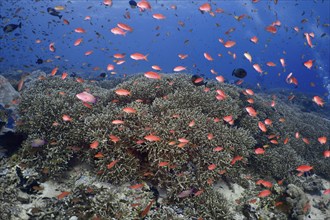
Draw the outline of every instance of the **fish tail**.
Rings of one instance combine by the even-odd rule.
[[[20,22],[18,26],[20,29],[22,27],[22,23]]]
[[[147,54],[146,56],[145,54],[144,60],[148,61],[148,58],[149,54]]]
[[[61,19],[63,15],[58,15],[59,19]]]

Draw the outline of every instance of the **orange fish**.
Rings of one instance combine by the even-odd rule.
[[[186,67],[180,66],[176,66],[173,70],[173,71],[178,72],[185,70],[186,70]]]
[[[308,45],[312,48],[315,46],[313,45],[310,37],[311,37],[309,33],[304,33],[304,35],[307,41]]]
[[[323,107],[324,103],[323,99],[322,98],[318,96],[314,96],[312,100],[314,102],[319,106]]]
[[[286,66],[284,58],[280,58],[280,62],[283,68]]]
[[[326,195],[330,194],[330,188],[323,191],[324,196],[325,195]]]
[[[138,2],[137,5],[140,9],[142,11],[147,10],[145,9],[151,10],[151,6],[149,2],[145,0]]]
[[[17,90],[20,91],[22,90],[25,78],[26,77],[21,77],[21,78],[18,83]]]
[[[161,67],[157,65],[153,65],[152,68],[153,69],[157,71],[161,71],[163,69]]]
[[[121,140],[120,139],[120,138],[114,135],[111,135],[110,133],[109,137],[112,142],[116,143]]]
[[[143,60],[148,61],[147,56],[148,58],[148,54],[146,55],[144,55],[140,53],[134,53],[130,55],[131,58],[135,60]]]
[[[71,123],[72,119],[69,115],[64,114],[62,117],[63,121],[70,121]]]
[[[74,46],[76,46],[80,45],[83,40],[83,38],[81,38],[77,39],[74,43]]]
[[[210,12],[211,10],[211,5],[209,3],[205,3],[199,7],[199,10],[203,12]]]
[[[158,141],[162,140],[161,139],[161,138],[155,135],[148,135],[143,138],[151,142]]]
[[[115,160],[111,162],[107,165],[107,168],[110,169],[116,165],[116,163],[120,160],[116,159],[118,160]]]
[[[221,151],[225,148],[219,146],[212,149],[214,150],[212,151],[217,152]]]
[[[142,182],[141,184],[137,184],[129,186],[130,189],[140,189],[144,187],[144,185]]]
[[[107,66],[107,71],[111,71],[114,70],[115,67],[113,66],[115,65],[109,64]]]
[[[263,71],[259,65],[260,64],[253,64],[253,68],[259,73],[262,74],[263,72]]]
[[[327,137],[323,136],[321,137],[319,137],[318,140],[320,144],[326,144],[327,140]]]
[[[245,108],[248,113],[251,117],[256,117],[257,113],[253,107],[247,107]]]
[[[323,156],[326,158],[329,158],[330,156],[330,150],[327,150],[323,152]]]
[[[230,163],[232,165],[233,165],[238,161],[242,160],[244,158],[241,156],[235,156]]]
[[[94,52],[91,50],[87,51],[83,54],[86,56],[88,56],[92,54]]]
[[[313,60],[309,60],[305,62],[304,61],[304,66],[309,69],[311,69],[313,65],[314,60],[313,62]]]
[[[216,164],[212,164],[208,166],[208,170],[214,170],[216,168]]]
[[[209,54],[205,52],[204,55],[205,58],[210,61],[213,61],[213,59],[210,54]]]
[[[300,172],[307,172],[311,170],[312,168],[313,170],[313,167],[308,165],[302,165],[296,168],[296,170]]]
[[[65,78],[67,78],[68,74],[67,72],[63,72],[61,77],[64,81]]]
[[[260,121],[259,120],[258,125],[259,129],[263,132],[267,132],[267,129],[264,123]]]
[[[112,0],[103,0],[103,4],[107,6],[110,6],[111,8],[112,4]]]
[[[155,200],[151,200],[150,202],[142,212],[141,211],[140,217],[143,218],[147,215],[150,210],[152,205],[154,201]],[[138,5],[140,3],[139,1]]]
[[[164,162],[159,162],[158,166],[161,167],[170,165],[169,164],[169,162],[163,161]]]
[[[261,191],[258,195],[258,197],[262,197],[260,198],[266,197],[270,195],[271,195],[271,191],[269,190],[265,190]]]
[[[131,95],[131,92],[125,89],[118,89],[114,91],[116,92],[115,93],[118,95],[123,96],[127,96]]]
[[[117,59],[121,59],[125,58],[126,53],[125,55],[125,53],[121,54],[119,53],[117,53],[112,56]]]
[[[277,65],[275,63],[271,62],[267,62],[266,65],[271,67],[275,67]]]
[[[82,28],[79,27],[74,30],[76,33],[86,33],[86,31]]]
[[[70,23],[67,19],[63,19],[63,23],[66,25],[69,25]]]
[[[254,95],[254,94],[253,90],[249,89],[248,89],[243,90],[247,93],[245,94],[252,95],[250,96]]]
[[[267,118],[268,119],[265,119],[264,123],[267,125],[271,126],[272,124],[272,120],[271,120]]]
[[[258,38],[255,36],[254,36],[249,40],[252,42],[256,44],[258,42]]]
[[[70,192],[66,191],[62,192],[61,194],[57,195],[57,197],[60,201],[62,199],[70,194]]]
[[[53,42],[49,44],[49,49],[51,52],[55,52],[56,51],[55,47],[55,43]]]
[[[264,154],[265,152],[266,151],[262,148],[256,148],[255,151],[255,153],[259,155],[260,154]]]
[[[161,79],[161,75],[155,72],[151,71],[147,72],[143,75],[146,77],[152,79]]]
[[[212,140],[214,137],[215,136],[211,133],[210,132],[207,136],[208,140]]]
[[[178,54],[179,58],[183,60],[184,59],[188,57],[188,55],[186,54]]]
[[[112,31],[110,32],[116,35],[119,35],[126,36],[126,33],[128,32],[126,32],[122,29],[118,27],[115,27],[110,30],[110,31]]]
[[[122,23],[118,23],[117,26],[122,29],[127,31],[132,32],[133,30],[133,28],[126,24]]]
[[[123,111],[129,114],[131,114],[136,113],[136,110],[134,108],[130,107],[126,107],[122,109],[124,110]]]
[[[188,125],[189,127],[193,127],[195,125],[195,121],[193,119]]]
[[[162,20],[166,18],[163,14],[158,13],[156,14],[151,15],[154,16],[152,17],[158,20]]]
[[[124,124],[124,121],[122,120],[113,120],[112,123],[113,124],[117,125],[122,124]]]
[[[100,152],[99,152],[93,156],[96,158],[104,158],[104,155]]]
[[[223,76],[217,76],[216,79],[218,82],[223,83],[225,80]]]
[[[268,26],[264,29],[267,29],[265,30],[271,33],[275,34],[277,31],[276,27],[269,25],[271,26]]]
[[[235,41],[228,41],[223,44],[226,48],[230,48],[234,46],[236,43]]]
[[[91,143],[90,146],[91,149],[97,149],[98,145],[99,147],[99,142],[97,141],[95,141]]]

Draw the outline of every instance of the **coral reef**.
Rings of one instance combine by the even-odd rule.
[[[296,167],[303,164],[311,164],[315,173],[321,175],[326,179],[330,179],[330,161],[321,156],[326,147],[316,140],[321,136],[329,136],[330,122],[313,114],[304,112],[277,99],[259,94],[247,94],[246,90],[228,84],[211,82],[204,86],[193,86],[189,75],[181,74],[166,74],[159,80],[149,79],[141,75],[130,77],[124,81],[116,80],[112,82],[78,81],[72,78],[62,79],[58,77],[42,77],[38,80],[31,79],[29,84],[23,89],[19,112],[20,117],[17,130],[28,135],[14,162],[20,161],[20,166],[27,169],[32,168],[41,175],[40,180],[61,176],[78,161],[86,163],[99,180],[116,185],[145,182],[152,188],[167,191],[162,204],[169,204],[171,208],[163,208],[156,212],[150,211],[148,216],[161,219],[163,215],[175,219],[182,219],[179,215],[207,219],[230,219],[229,205],[221,193],[213,188],[215,182],[222,180],[228,184],[237,183],[251,191],[246,197],[256,196],[260,190],[250,179],[267,178],[276,181],[283,180],[285,185],[297,182],[297,178],[292,178],[297,174]],[[121,201],[115,193],[92,186],[93,191],[86,195],[86,189],[75,186],[69,195],[58,203],[62,212],[53,215],[63,216],[63,209],[74,215],[80,214],[90,217],[96,216],[133,219],[141,213],[141,205],[138,212],[131,207],[124,204],[105,202],[110,200]],[[285,186],[270,189],[271,195],[260,199],[257,210],[265,209],[264,214],[253,215],[273,218],[269,211],[274,212],[274,201],[284,194]],[[96,97],[96,103],[84,103],[75,96],[85,91]],[[153,197],[147,193],[142,208],[151,203]],[[82,213],[85,207],[98,207],[99,212],[93,211]],[[256,110],[256,116],[251,116],[245,107],[251,107]],[[255,154],[255,148],[265,149],[265,154]],[[259,127],[267,118],[268,122],[264,131]],[[291,202],[293,208],[301,204]],[[297,211],[297,216],[308,214]],[[280,213],[281,218],[289,213]],[[153,207],[158,203],[155,197]],[[266,207],[273,207],[270,211]]]
[[[20,94],[18,93],[4,76],[0,75],[0,105],[2,105],[4,107],[12,107],[12,101],[16,99],[20,98]]]

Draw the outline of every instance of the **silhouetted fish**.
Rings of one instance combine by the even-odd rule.
[[[18,25],[16,24],[10,24],[6,25],[3,29],[4,32],[7,33],[11,32],[18,28],[18,27],[21,28],[21,21]]]
[[[201,76],[197,75],[193,75],[191,78],[192,83],[196,86],[200,86],[208,84],[206,83],[208,82],[204,82],[203,78]]]
[[[61,20],[62,17],[63,16],[59,14],[61,13],[57,11],[53,8],[49,7],[48,6],[47,11],[50,15],[59,17]]]
[[[236,68],[238,69],[234,69],[232,73],[233,76],[240,78],[244,78],[247,74],[247,73],[244,69],[240,68]]]

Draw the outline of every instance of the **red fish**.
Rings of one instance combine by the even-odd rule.
[[[173,70],[173,71],[178,72],[185,70],[186,70],[186,67],[180,66],[176,66]]]
[[[264,123],[260,121],[259,120],[258,125],[259,129],[263,132],[267,132],[267,129]]]
[[[232,160],[230,164],[233,165],[238,161],[242,160],[244,158],[241,156],[235,156]]]
[[[74,43],[74,46],[76,46],[80,45],[83,40],[83,38],[81,38],[77,39]]]
[[[223,83],[225,80],[223,76],[217,76],[216,79],[218,82]]]
[[[133,28],[126,24],[122,23],[118,23],[117,26],[122,29],[127,31],[132,32],[133,30]]]
[[[310,37],[311,37],[309,33],[304,33],[304,35],[307,41],[308,45],[312,48],[315,46],[313,45]]]
[[[223,44],[226,48],[230,48],[234,46],[236,43],[235,41],[228,41]]]
[[[122,29],[118,27],[115,27],[110,30],[113,34],[117,35],[121,35],[125,36],[127,32],[126,32]]]
[[[82,28],[79,27],[74,30],[76,33],[86,33],[86,31]]]
[[[142,212],[141,211],[140,217],[143,218],[147,215],[150,210],[152,205],[154,201],[155,200],[151,200],[150,202]]]
[[[259,65],[260,64],[253,64],[253,68],[259,73],[262,74],[263,72],[263,71]]]
[[[313,170],[313,167],[308,165],[301,165],[295,169],[300,172],[307,172],[311,170],[312,168]]]
[[[309,60],[305,62],[304,61],[304,66],[309,69],[311,69],[313,65],[314,60],[313,62],[313,60]]]
[[[158,166],[161,167],[168,166],[169,164],[169,162],[165,161],[161,162],[159,162]]]
[[[216,164],[212,164],[208,166],[208,170],[214,170],[216,168]]]
[[[107,168],[110,169],[116,165],[116,163],[120,160],[116,159],[118,160],[115,160],[111,162],[107,165]]]
[[[156,14],[151,15],[154,16],[152,17],[158,20],[162,20],[166,18],[163,14],[158,13]]]
[[[318,96],[314,96],[312,100],[314,102],[319,106],[323,107],[324,103],[323,99],[322,98]]]
[[[49,49],[51,52],[55,52],[56,51],[55,47],[55,43],[53,42],[49,44]]]
[[[256,117],[257,113],[253,107],[247,107],[245,108],[248,113],[251,117]]]
[[[211,10],[211,5],[209,3],[205,3],[199,7],[199,10],[203,12],[210,12]]]
[[[259,155],[260,154],[264,154],[265,152],[266,151],[262,148],[256,148],[255,151],[255,153]]]
[[[278,31],[277,30],[275,26],[269,25],[271,26],[268,26],[265,28],[266,30],[267,31],[274,34]]]
[[[62,194],[57,195],[57,198],[60,200],[69,195],[71,192],[65,191],[61,193]]]
[[[265,190],[261,191],[258,195],[258,197],[262,197],[260,198],[266,197],[270,195],[271,195],[271,191],[269,190]]]
[[[327,150],[323,152],[323,156],[326,158],[329,158],[330,156],[330,150]]]
[[[152,79],[161,79],[160,73],[159,75],[158,73],[151,71],[147,72],[143,75],[146,77]]]
[[[147,56],[148,58],[148,54],[146,55],[144,55],[140,53],[134,53],[130,55],[131,58],[135,60],[143,60],[148,61]]]
[[[99,142],[97,141],[95,141],[91,143],[90,146],[91,149],[97,149],[98,145],[99,147]]]
[[[115,93],[118,95],[122,96],[126,96],[131,95],[131,92],[125,89],[118,89],[114,91],[116,92]]]
[[[255,36],[254,36],[249,40],[252,42],[256,44],[258,42],[258,38]]]
[[[210,54],[209,54],[205,52],[204,55],[205,58],[209,61],[213,61],[213,59]]]
[[[161,139],[161,138],[155,135],[148,135],[143,138],[151,142],[158,141],[162,140]]]
[[[133,114],[137,112],[136,111],[134,108],[130,107],[126,107],[122,109],[124,110],[123,111],[129,114]]]

